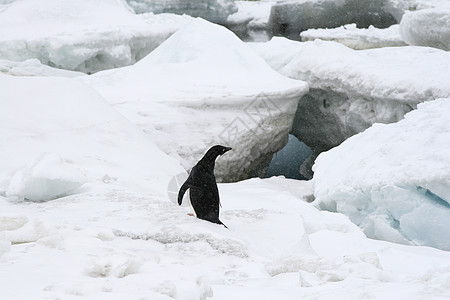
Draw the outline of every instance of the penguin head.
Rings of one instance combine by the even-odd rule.
[[[214,163],[215,159],[219,156],[222,155],[233,148],[229,147],[227,147],[220,145],[215,145],[208,150],[204,156],[201,161],[202,161],[209,164],[210,163]]]

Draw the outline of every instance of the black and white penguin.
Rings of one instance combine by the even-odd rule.
[[[219,219],[219,210],[220,202],[218,189],[214,173],[215,161],[218,156],[223,154],[232,149],[233,148],[217,145],[210,148],[204,156],[192,169],[187,179],[181,187],[178,194],[178,204],[181,205],[185,191],[186,192],[189,188],[191,204],[198,218],[222,225],[226,227]]]

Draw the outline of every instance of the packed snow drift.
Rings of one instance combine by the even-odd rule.
[[[272,70],[256,53],[225,28],[208,22],[201,19],[197,19],[173,35],[152,53],[132,67],[102,72],[82,79],[101,93],[116,109],[141,128],[155,141],[162,150],[179,160],[186,169],[191,169],[204,154],[208,148],[216,144],[221,144],[234,148],[216,164],[216,176],[222,181],[233,181],[249,177],[257,172],[265,173],[273,153],[279,150],[286,144],[292,125],[298,101],[308,90],[307,84],[301,81],[289,79]]]
[[[141,15],[136,15],[129,10],[123,2],[114,0],[100,0],[96,1],[82,0],[23,0],[8,2],[0,11],[0,58],[16,61],[21,61],[32,58],[37,58],[44,64],[64,69],[73,70],[91,73],[106,69],[133,64],[153,50],[179,28],[191,21],[191,17],[162,14],[158,15],[149,14]]]
[[[314,166],[314,193],[316,197],[316,203],[320,208],[341,212],[349,216],[351,220],[360,226],[368,237],[399,242],[425,245],[450,250],[450,164],[450,134],[449,129],[450,99],[446,98],[420,104],[418,109],[407,114],[404,119],[394,124],[376,124],[362,133],[350,138],[336,148],[319,155]]]

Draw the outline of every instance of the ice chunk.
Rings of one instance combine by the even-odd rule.
[[[81,171],[61,158],[56,154],[47,154],[33,163],[15,172],[6,191],[7,197],[16,197],[20,199],[25,199],[33,201],[40,201],[51,200],[63,196],[68,195],[74,190],[78,188],[88,180]]]
[[[332,28],[351,23],[355,23],[361,28],[366,28],[372,25],[379,28],[385,28],[397,23],[395,18],[386,8],[387,0],[341,0],[337,1],[333,0],[304,0],[302,1],[281,1],[272,7],[269,23],[269,28],[273,35],[280,36],[284,36],[296,40],[300,40],[300,32],[313,28]]]
[[[332,148],[354,134],[362,131],[376,122],[383,123],[395,122],[403,118],[404,114],[415,108],[418,103],[443,97],[450,97],[450,53],[442,50],[419,47],[391,47],[356,51],[337,43],[317,40],[313,42],[296,42],[281,38],[273,38],[270,42],[252,44],[253,48],[276,70],[289,77],[306,81],[310,86],[309,93],[300,100],[292,132],[300,140],[309,146],[315,155]],[[309,175],[304,167],[303,175]],[[315,160],[312,155],[311,163]]]
[[[195,17],[199,17],[212,22],[220,24],[225,24],[228,16],[238,10],[233,0],[210,0],[206,1],[188,0],[126,0],[129,5],[133,8],[136,13],[141,13],[152,12],[156,14],[165,13],[172,13],[181,15],[186,14]]]
[[[357,28],[355,24],[348,24],[332,29],[310,29],[300,34],[302,41],[311,41],[318,39],[329,41],[334,41],[345,45],[356,50],[365,49],[386,47],[399,46],[403,46],[407,45],[400,36],[398,23],[385,29],[381,29],[370,26],[367,28]]]
[[[131,12],[127,8],[121,1],[109,0],[90,1],[86,0],[71,1],[67,0],[25,0],[8,3],[0,12],[0,58],[16,61],[21,61],[32,58],[37,58],[44,64],[64,69],[93,73],[100,70],[133,64],[155,48],[180,27],[191,20],[188,16],[162,15],[157,16],[150,14],[138,16]]]
[[[410,45],[433,47],[449,51],[450,49],[450,4],[445,8],[437,8],[420,10],[420,11],[409,12],[404,15],[400,24],[400,32],[403,39]]]
[[[405,119],[390,125],[376,124],[362,133],[350,138],[339,146],[319,156],[314,167],[314,172],[316,205],[327,210],[342,212],[363,229],[369,237],[397,242],[406,242],[430,246],[450,250],[450,171],[450,135],[448,129],[448,116],[450,112],[450,99],[446,98],[419,104],[418,110],[408,113]]]
[[[140,127],[159,144],[162,150],[180,160],[185,169],[191,169],[210,147],[216,144],[228,145],[234,149],[217,160],[215,171],[219,180],[231,181],[249,177],[261,163],[269,164],[272,154],[282,148],[287,141],[288,133],[291,128],[296,107],[299,99],[308,89],[307,84],[301,81],[289,79],[272,70],[257,54],[228,30],[221,26],[213,24],[201,19],[198,19],[177,32],[145,58],[132,67],[102,72],[82,79],[100,92],[115,108]]]

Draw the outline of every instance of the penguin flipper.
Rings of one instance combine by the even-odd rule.
[[[189,177],[183,184],[180,188],[178,195],[178,204],[181,205],[182,203],[183,197],[185,193],[189,188],[190,188]]]

